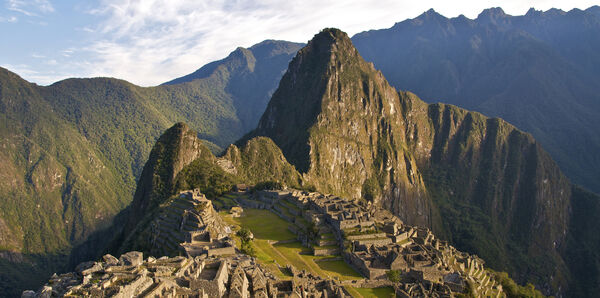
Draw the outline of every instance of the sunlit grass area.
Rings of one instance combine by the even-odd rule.
[[[284,267],[288,264],[292,265],[298,270],[304,270],[324,277],[337,278],[345,280],[359,279],[363,277],[342,260],[331,260],[332,256],[313,256],[310,249],[301,245],[299,241],[293,241],[285,243],[280,243],[272,245],[268,241],[289,241],[295,239],[295,235],[288,230],[289,223],[270,211],[257,209],[245,209],[240,218],[234,218],[225,211],[219,213],[229,224],[247,228],[251,230],[254,235],[255,239],[253,243],[256,250],[256,257],[282,278],[285,278],[286,272],[279,269],[277,265]]]
[[[383,287],[381,288],[352,288],[353,290],[357,292],[362,296],[366,298],[375,297],[395,297],[395,293],[393,288],[391,287]]]

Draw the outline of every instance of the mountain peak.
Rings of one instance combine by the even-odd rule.
[[[422,19],[441,18],[446,18],[437,12],[432,8],[430,8],[430,9],[424,12],[416,18],[418,19]]]
[[[306,48],[310,48],[319,52],[331,52],[339,50],[343,47],[347,48],[349,47],[353,48],[352,43],[348,35],[344,32],[336,28],[326,28],[317,33],[313,38],[308,44]]]
[[[529,16],[538,15],[542,13],[542,11],[539,11],[537,10],[533,7],[531,7],[527,12],[525,15],[525,16]]]
[[[488,21],[494,23],[499,19],[504,18],[508,16],[501,7],[494,7],[492,8],[484,9],[478,16],[476,20],[479,21]]]
[[[300,50],[290,64],[259,123],[258,127],[250,136],[262,135],[271,137],[282,149],[287,159],[302,172],[309,171],[309,160],[308,131],[318,120],[328,102],[341,100],[332,89],[344,89],[346,82],[355,81],[354,76],[364,76],[371,77],[375,73],[374,69],[361,58],[347,34],[338,29],[327,27],[314,36],[305,47]]]

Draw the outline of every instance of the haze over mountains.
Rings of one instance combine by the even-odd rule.
[[[532,133],[544,146],[572,180],[596,192],[600,191],[600,116],[600,6],[594,6],[584,11],[577,9],[566,12],[554,9],[545,12],[530,10],[523,16],[508,16],[499,8],[486,9],[474,21],[463,16],[449,19],[431,10],[414,19],[401,22],[388,29],[368,31],[355,35],[352,40],[361,54],[383,72],[394,87],[414,92],[428,102],[445,102],[481,112],[489,116],[500,117],[523,130]]]
[[[593,231],[600,226],[595,216],[600,212],[598,198],[570,184],[543,148],[531,137],[506,122],[444,104],[427,105],[412,93],[396,91],[385,81],[401,90],[411,90],[428,101],[440,101],[483,112],[487,116],[498,116],[535,137],[573,181],[597,191],[600,174],[600,105],[599,92],[600,8],[596,6],[583,11],[530,11],[526,16],[512,17],[497,9],[486,10],[475,21],[461,17],[448,20],[431,10],[416,19],[400,22],[390,29],[360,33],[351,40],[335,29],[322,34],[295,59],[269,104],[269,100],[290,60],[303,45],[269,40],[247,49],[239,48],[224,59],[209,64],[191,74],[156,87],[142,88],[117,79],[70,79],[45,87],[30,84],[4,69],[0,70],[1,167],[0,224],[0,291],[20,294],[15,284],[35,289],[51,272],[64,269],[66,255],[95,231],[110,225],[111,219],[131,202],[138,177],[138,192],[150,186],[141,177],[143,162],[156,160],[149,152],[158,136],[175,122],[185,121],[204,140],[202,158],[217,161],[207,148],[216,153],[259,125],[236,147],[229,147],[224,157],[240,171],[236,179],[258,183],[257,168],[247,169],[261,160],[277,160],[274,172],[261,172],[264,176],[350,197],[366,197],[394,212],[410,223],[427,225],[460,248],[480,255],[493,267],[510,272],[521,281],[533,281],[548,293],[557,293],[568,285],[571,296],[585,295],[599,289],[599,238]],[[176,190],[174,171],[163,196]],[[27,279],[33,267],[37,278]],[[193,167],[184,173],[200,174]],[[143,215],[128,219],[135,224]],[[169,151],[170,142],[159,142]],[[375,63],[374,69],[360,58]],[[248,141],[253,136],[271,137]]]

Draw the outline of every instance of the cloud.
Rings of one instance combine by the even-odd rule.
[[[379,0],[377,5],[362,1],[325,1],[307,0],[299,2],[277,1],[250,1],[246,0],[228,1],[207,0],[203,1],[157,0],[139,1],[106,0],[102,6],[90,13],[107,18],[94,30],[104,37],[84,49],[93,52],[97,65],[91,75],[107,75],[120,77],[144,85],[154,85],[191,72],[208,62],[222,58],[238,46],[250,46],[265,39],[281,39],[305,42],[314,34],[324,27],[335,26],[353,32],[360,30],[373,28],[373,24],[384,16],[388,17],[385,25],[391,26],[396,19],[392,12],[384,8],[394,4],[396,0]],[[370,11],[370,15],[359,18],[351,17],[358,11]]]
[[[75,54],[75,50],[71,49],[66,49],[61,52],[62,56],[67,57],[71,57],[71,54],[72,56],[74,52]]]
[[[12,72],[16,73],[20,76],[27,79],[29,81],[35,82],[41,84],[49,84],[58,80],[65,74],[60,75],[52,71],[43,71],[45,72],[35,70],[32,66],[25,64],[1,64],[0,66],[9,70]]]
[[[39,16],[39,14],[45,14],[54,12],[55,10],[52,4],[47,0],[6,0],[6,9],[13,11],[18,12],[30,17],[35,16]]]
[[[18,18],[14,16],[6,17],[1,17],[0,15],[0,22],[13,23],[17,22],[18,20]]]
[[[414,17],[432,7],[449,18],[462,13],[473,19],[482,9],[494,6],[502,6],[508,13],[522,14],[537,3],[546,9],[554,5],[550,0],[522,1],[518,0],[496,1],[449,2],[440,0],[434,1],[372,0],[349,0],[345,1],[323,0],[288,1],[272,0],[211,0],[195,1],[173,0],[103,0],[100,6],[89,12],[105,20],[92,30],[102,37],[83,49],[93,56],[91,75],[121,77],[141,85],[155,85],[191,72],[208,62],[223,58],[238,46],[250,46],[265,39],[280,39],[305,42],[324,27],[338,27],[351,35],[365,30],[391,27],[395,22]]]
[[[567,10],[573,7],[585,8],[593,5],[593,1],[575,0],[568,2],[558,2],[550,0],[500,0],[455,1],[435,0],[431,1],[383,0],[306,0],[302,1],[260,0],[98,0],[92,4],[83,5],[93,23],[85,23],[73,29],[87,37],[69,44],[64,49],[53,54],[45,53],[48,58],[39,64],[41,70],[52,58],[58,62],[51,75],[46,76],[43,83],[48,83],[47,79],[62,74],[62,78],[74,76],[84,77],[105,76],[121,78],[143,86],[155,85],[192,72],[207,63],[225,57],[238,46],[248,47],[266,39],[278,39],[301,42],[306,42],[321,29],[327,27],[337,27],[351,35],[366,30],[390,27],[396,22],[415,17],[432,7],[445,16],[452,17],[464,14],[472,19],[486,7],[501,6],[508,14],[524,14],[531,5],[538,9],[557,7]],[[9,10],[29,16],[37,16],[54,12],[54,8],[49,0],[8,0],[6,6]],[[40,73],[31,73],[40,78]],[[37,80],[31,76],[26,76],[31,80]]]

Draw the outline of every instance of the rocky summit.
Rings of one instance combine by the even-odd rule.
[[[478,113],[443,104],[427,104],[410,92],[397,92],[372,65],[364,61],[346,34],[336,29],[325,29],[314,37],[292,60],[256,129],[245,137],[264,136],[271,138],[281,149],[287,159],[302,173],[305,184],[314,186],[319,190],[353,198],[366,198],[396,214],[408,223],[430,227],[435,232],[459,247],[476,253],[489,261],[492,267],[508,271],[525,280],[532,280],[551,292],[566,286],[569,278],[568,269],[564,262],[572,186],[551,158],[532,137],[500,119],[490,119]],[[539,263],[553,264],[540,268]]]

